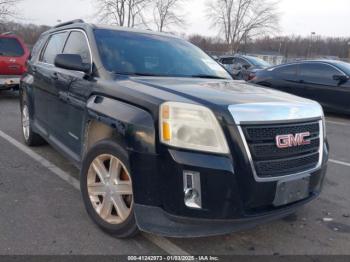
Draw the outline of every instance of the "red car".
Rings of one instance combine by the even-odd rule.
[[[21,76],[26,70],[26,62],[30,54],[29,50],[24,43],[22,39],[15,35],[10,33],[6,33],[4,34],[0,34],[0,90],[10,89],[14,89],[18,88]]]

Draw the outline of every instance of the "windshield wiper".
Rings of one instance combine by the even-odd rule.
[[[217,76],[213,75],[199,74],[197,75],[191,75],[192,78],[201,78],[216,79],[224,79],[228,80],[228,78]]]

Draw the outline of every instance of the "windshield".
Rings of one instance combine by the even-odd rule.
[[[102,29],[96,29],[95,35],[101,58],[105,68],[109,71],[120,74],[135,75],[141,75],[175,77],[191,77],[214,78],[232,79],[228,73],[214,60],[198,48],[186,41],[172,37],[162,36],[153,34],[130,32]]]
[[[24,51],[22,47],[18,41],[14,38],[1,38],[0,36],[0,56],[15,57],[20,57],[24,55]]]
[[[269,63],[264,61],[264,60],[254,57],[249,57],[249,61],[255,66],[265,68],[272,66]]]

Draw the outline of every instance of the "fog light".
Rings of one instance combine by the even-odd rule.
[[[201,209],[202,207],[201,190],[200,173],[196,172],[186,171],[183,173],[184,187],[184,201],[186,206],[190,208]]]

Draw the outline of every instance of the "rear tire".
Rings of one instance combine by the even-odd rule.
[[[21,107],[21,115],[22,133],[24,141],[27,145],[31,147],[38,146],[45,144],[45,140],[38,134],[33,131],[32,128],[32,123],[30,117],[31,110],[27,103],[24,100]]]
[[[80,175],[81,189],[83,199],[87,212],[92,220],[104,231],[118,238],[130,238],[135,236],[139,232],[134,215],[134,202],[132,188],[132,179],[130,173],[129,160],[127,152],[116,143],[110,140],[103,140],[95,145],[88,153],[84,159]]]

